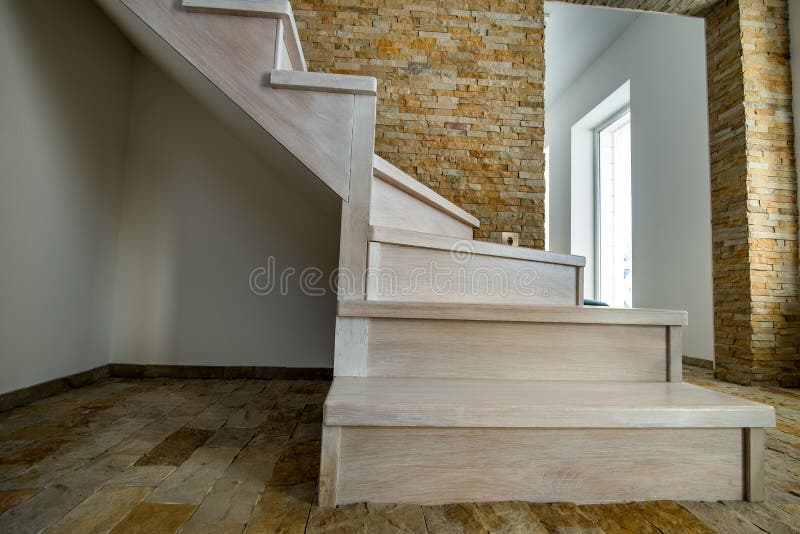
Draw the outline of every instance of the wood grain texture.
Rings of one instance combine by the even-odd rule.
[[[284,68],[291,68],[291,61],[288,55],[284,41],[284,24],[282,20],[278,19],[277,23],[275,45],[275,49],[273,65],[273,70],[278,70]]]
[[[668,326],[666,330],[667,340],[667,380],[671,382],[681,382],[683,378],[683,328],[680,326]]]
[[[374,154],[374,168],[375,174],[378,178],[416,198],[442,212],[474,228],[479,228],[480,224],[478,219],[404,172],[379,156]]]
[[[284,43],[284,47],[294,70],[306,71],[307,67],[291,6],[289,0],[182,0],[183,8],[190,12],[222,14],[249,17],[272,18],[279,19],[283,24],[282,36]]]
[[[737,428],[774,426],[774,409],[770,406],[708,390],[695,385],[672,383],[496,380],[484,379],[417,379],[336,377],[325,404],[324,424],[345,426],[456,427],[604,428]],[[735,440],[740,447],[740,434]]]
[[[336,322],[335,344],[334,349],[334,376],[367,376],[367,360],[369,325],[369,320],[364,318],[350,317],[337,317]]]
[[[461,321],[534,322],[547,323],[610,324],[651,325],[663,326],[676,325],[687,325],[687,313],[683,311],[636,308],[632,309],[597,307],[555,307],[488,304],[389,302],[341,299],[338,305],[338,316],[353,316],[379,318],[418,319],[435,319]]]
[[[341,427],[323,425],[322,432],[322,445],[321,450],[320,473],[318,494],[320,506],[327,507],[335,506],[338,481],[338,472],[340,452],[340,447]]]
[[[336,74],[287,70],[275,70],[270,73],[270,83],[273,88],[314,91],[366,95],[377,95],[377,80],[373,77]]]
[[[473,228],[444,212],[433,207],[429,204],[410,194],[378,178],[373,178],[370,221],[373,225],[417,232],[426,232],[463,239],[473,239]]]
[[[477,255],[511,258],[530,261],[580,267],[585,266],[585,258],[581,256],[575,256],[522,247],[515,247],[501,244],[471,240],[465,244],[463,239],[450,237],[443,235],[404,230],[376,225],[372,226],[369,238],[373,241],[425,248],[444,250],[462,250]]]
[[[553,306],[566,306],[574,304],[576,291],[575,285],[576,277],[576,267],[547,263],[541,263],[511,258],[473,254],[462,255],[455,251],[371,242],[367,282],[369,298],[376,300],[422,302],[487,303]]]
[[[404,377],[519,379],[526,380],[607,380],[664,381],[666,376],[666,349],[663,326],[583,324],[414,320],[370,319],[367,370],[367,376]]]
[[[119,0],[131,11],[243,111],[342,198],[346,198],[349,190],[354,104],[352,95],[315,92],[275,90],[264,84],[264,78],[274,65],[277,19],[228,16],[214,13],[190,12],[175,6],[171,0]]]
[[[741,429],[464,429],[346,427],[342,429],[337,505],[364,501],[430,504],[472,501],[520,501],[596,503],[664,499],[699,500],[741,499],[743,495]]]
[[[765,458],[766,434],[764,428],[743,428],[744,455],[744,471],[745,499],[751,502],[762,502],[765,498]]]
[[[366,295],[366,274],[370,220],[370,200],[372,185],[372,152],[374,148],[376,101],[374,96],[357,95],[352,97],[355,101],[353,128],[352,164],[353,176],[349,191],[342,205],[339,269],[346,283],[344,287],[340,284],[339,299],[351,298],[364,299]]]

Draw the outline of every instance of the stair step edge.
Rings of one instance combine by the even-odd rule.
[[[370,226],[370,240],[377,242],[417,247],[451,251],[455,254],[466,254],[481,255],[557,264],[579,267],[584,267],[586,263],[585,257],[551,252],[522,247],[516,247],[495,243],[481,241],[460,239],[447,236],[379,226]]]
[[[688,315],[686,311],[639,308],[631,309],[572,306],[513,306],[497,304],[449,303],[379,301],[368,301],[359,299],[341,300],[338,305],[338,316],[343,317],[477,321],[549,323],[618,324],[660,326],[684,326],[688,324]]]
[[[774,407],[683,383],[588,382],[451,379],[416,379],[336,377],[324,406],[324,422],[330,426],[377,426],[519,428],[742,428],[771,427],[775,425]]]
[[[361,95],[377,96],[377,79],[373,77],[288,70],[273,70],[270,74],[270,85],[274,88],[279,89],[302,90]]]

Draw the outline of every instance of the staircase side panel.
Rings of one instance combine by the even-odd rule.
[[[269,88],[268,74],[274,68],[278,19],[187,12],[171,0],[119,0],[227,96],[341,197],[346,199],[349,191],[354,100],[351,95],[322,93],[306,91],[282,91]]]
[[[447,236],[470,240],[473,238],[473,228],[378,178],[372,178],[372,189],[370,223],[375,226],[379,226]]]

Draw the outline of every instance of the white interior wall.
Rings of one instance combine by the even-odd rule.
[[[312,367],[332,367],[335,312],[335,297],[329,289],[324,297],[303,295],[298,276],[305,267],[318,267],[327,275],[337,266],[339,214],[310,207],[307,194],[288,186],[293,181],[233,135],[205,108],[140,54],[92,1],[11,0],[0,3],[0,156],[3,168],[0,178],[0,394],[114,362],[201,365],[242,365]],[[295,267],[287,294],[256,295],[249,290],[249,275],[254,268],[264,265],[274,255],[278,268]],[[327,287],[327,279],[313,285]]]
[[[137,364],[246,365],[301,367],[332,367],[336,298],[330,290],[325,297],[304,295],[299,289],[298,276],[305,267],[319,267],[327,275],[338,266],[339,215],[324,214],[309,205],[301,191],[289,188],[271,171],[271,165],[230,133],[213,115],[154,65],[139,54],[135,63],[115,299],[111,361]],[[249,288],[249,275],[254,268],[266,265],[268,256],[275,256],[277,268],[294,267],[296,271],[288,286],[289,294],[256,295]]]
[[[0,200],[0,393],[104,365],[108,360],[113,272],[128,116],[133,48],[91,1],[7,0],[0,3]]]
[[[684,336],[684,354],[713,360],[713,301],[712,296],[709,156],[704,23],[702,19],[643,13],[545,112],[546,146],[550,146],[550,244],[551,250],[592,256],[593,250],[577,250],[570,237],[578,231],[572,228],[572,220],[585,214],[584,225],[591,225],[591,210],[573,210],[572,198],[582,192],[572,192],[571,179],[580,166],[589,165],[594,154],[573,154],[572,138],[574,125],[629,79],[632,115],[633,215],[633,297],[635,306],[683,309],[689,311],[689,325]]]

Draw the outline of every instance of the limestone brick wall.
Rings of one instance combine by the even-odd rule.
[[[798,263],[797,234],[797,180],[794,163],[788,28],[788,6],[785,0],[725,0],[706,15],[711,147],[712,226],[715,315],[715,353],[718,377],[742,384],[759,383],[798,384],[798,342],[800,338],[796,314]]]
[[[476,238],[499,242],[501,231],[519,231],[521,245],[542,248],[544,244],[543,118],[544,54],[543,1],[427,0],[310,0],[292,3],[310,70],[374,76],[379,80],[376,143],[376,152],[482,220]]]

